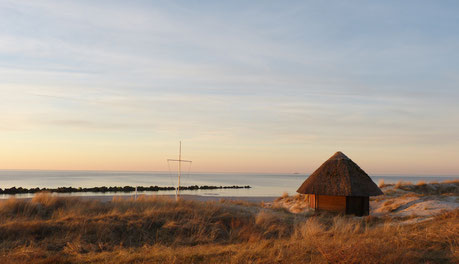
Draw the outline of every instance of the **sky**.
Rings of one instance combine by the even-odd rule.
[[[183,145],[183,158],[193,160],[192,171],[237,172],[293,172],[310,173],[337,151],[342,151],[371,174],[459,175],[459,3],[455,1],[145,1],[60,1],[0,0],[0,169],[139,170],[167,171],[167,158],[177,158],[179,139]]]

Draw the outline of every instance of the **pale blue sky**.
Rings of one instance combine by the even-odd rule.
[[[309,172],[337,150],[342,150],[371,173],[459,174],[459,5],[457,1],[321,1],[149,1],[12,1],[0,0],[0,145],[0,168],[93,169],[162,170],[166,165],[164,159],[175,153],[177,141],[182,139],[189,155],[196,160],[196,171],[294,171]]]

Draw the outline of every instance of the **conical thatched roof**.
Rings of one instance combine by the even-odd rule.
[[[307,178],[297,191],[298,193],[307,194],[329,195],[338,196],[373,196],[382,195],[383,193],[367,174],[354,162],[341,152],[337,152],[325,162],[313,173]]]

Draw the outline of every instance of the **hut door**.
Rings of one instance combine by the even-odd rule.
[[[368,197],[361,197],[349,196],[347,197],[346,198],[346,214],[354,214],[358,216],[367,215],[369,214],[368,205],[369,201]]]

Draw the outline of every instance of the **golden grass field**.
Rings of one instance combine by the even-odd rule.
[[[459,210],[444,211],[427,220],[410,224],[388,215],[360,217],[308,212],[292,213],[284,208],[243,202],[223,201],[219,202],[175,201],[164,197],[144,196],[134,200],[116,198],[111,202],[58,197],[47,194],[38,194],[32,200],[12,199],[0,201],[0,263],[236,263],[459,263]],[[422,187],[413,187],[414,192]]]

